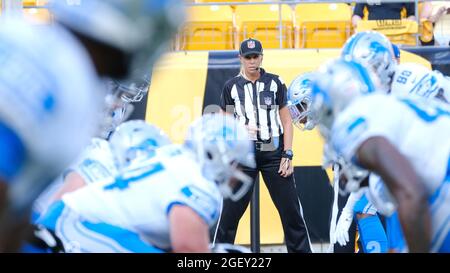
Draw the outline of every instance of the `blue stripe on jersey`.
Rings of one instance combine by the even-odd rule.
[[[450,234],[447,234],[447,235],[440,248],[438,251],[438,253],[450,253]]]
[[[1,122],[0,123],[0,181],[7,183],[11,182],[11,178],[18,173],[25,161],[26,155],[25,147],[20,139],[13,130]]]
[[[437,217],[433,215],[437,210],[443,206],[448,206],[447,201],[448,203],[448,191],[450,191],[450,158],[449,158],[446,175],[444,181],[440,186],[433,194],[429,199],[429,202],[432,207],[431,213],[433,217]],[[436,241],[443,237],[443,233],[447,233],[444,238],[445,238],[438,251],[441,252],[445,252],[450,251],[450,245],[447,245],[449,240],[450,235],[449,231],[450,225],[450,214],[446,210],[446,218],[439,227],[433,227],[438,229],[434,235],[431,243],[432,249],[435,249],[434,245],[439,242]]]
[[[60,200],[52,204],[49,208],[46,214],[37,221],[37,224],[40,224],[51,230],[55,231],[56,229],[56,225],[59,218],[64,210],[65,206],[64,202]]]
[[[132,252],[137,253],[165,253],[162,250],[150,245],[142,240],[137,233],[119,227],[104,223],[93,223],[86,221],[82,221],[82,225],[88,229],[112,239],[120,245],[126,249]]]
[[[444,237],[449,237],[449,235],[450,215],[447,215],[447,217],[443,224],[441,225],[434,236],[434,237],[431,243],[432,248],[434,248],[434,246],[437,242],[437,241],[441,236],[441,234],[445,232],[448,234]],[[441,245],[440,248],[441,248],[445,245]],[[448,246],[447,247],[448,249]]]
[[[167,207],[166,211],[166,215],[168,215],[173,207],[176,205],[178,205],[185,206],[191,209],[204,220],[205,223],[209,226],[212,220],[216,219],[216,214],[211,215],[211,218],[210,218],[199,210],[183,202],[175,201],[173,202],[171,202]]]
[[[175,202],[171,202],[167,207],[166,211],[166,215],[168,215],[170,212],[173,206],[178,205],[188,206],[185,203],[177,201],[173,201]]]
[[[430,196],[428,200],[430,204],[433,204],[441,193],[441,191],[444,187],[445,183],[450,183],[450,157],[447,166],[447,170],[444,181],[434,193]],[[437,205],[438,204],[434,205],[437,206]],[[442,201],[441,199],[440,201]]]
[[[364,124],[366,121],[366,119],[362,117],[360,117],[354,121],[347,129],[347,133],[349,133],[350,134],[354,129],[360,125]]]

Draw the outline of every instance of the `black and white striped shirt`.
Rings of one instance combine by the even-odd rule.
[[[240,123],[261,129],[255,135],[251,136],[251,140],[267,141],[274,137],[280,137],[283,133],[283,129],[279,113],[279,109],[285,106],[287,102],[287,88],[281,78],[277,75],[265,72],[261,67],[260,72],[260,78],[253,83],[245,78],[240,74],[226,82],[222,90],[221,103],[221,107],[225,112],[233,113]]]

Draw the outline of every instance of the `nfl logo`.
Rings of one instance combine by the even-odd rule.
[[[251,41],[247,41],[247,47],[251,49],[255,48],[255,41],[249,40]]]
[[[272,98],[270,97],[264,97],[264,103],[268,106],[272,104]]]

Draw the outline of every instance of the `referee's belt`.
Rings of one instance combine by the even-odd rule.
[[[277,150],[280,146],[280,137],[273,137],[267,140],[255,140],[253,141],[255,145],[255,149],[259,151],[273,151]]]

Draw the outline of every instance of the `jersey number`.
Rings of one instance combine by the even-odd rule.
[[[412,73],[413,72],[405,70],[403,71],[402,71],[401,75],[397,78],[396,82],[403,84],[405,84],[407,82],[408,78]]]
[[[159,162],[151,164],[150,164],[145,167],[145,171],[139,175],[138,176],[134,176],[130,178],[125,179],[121,176],[117,177],[114,182],[104,187],[104,190],[112,190],[116,189],[123,190],[129,187],[129,184],[135,182],[141,181],[144,178],[148,176],[153,175],[164,170],[164,165]]]

